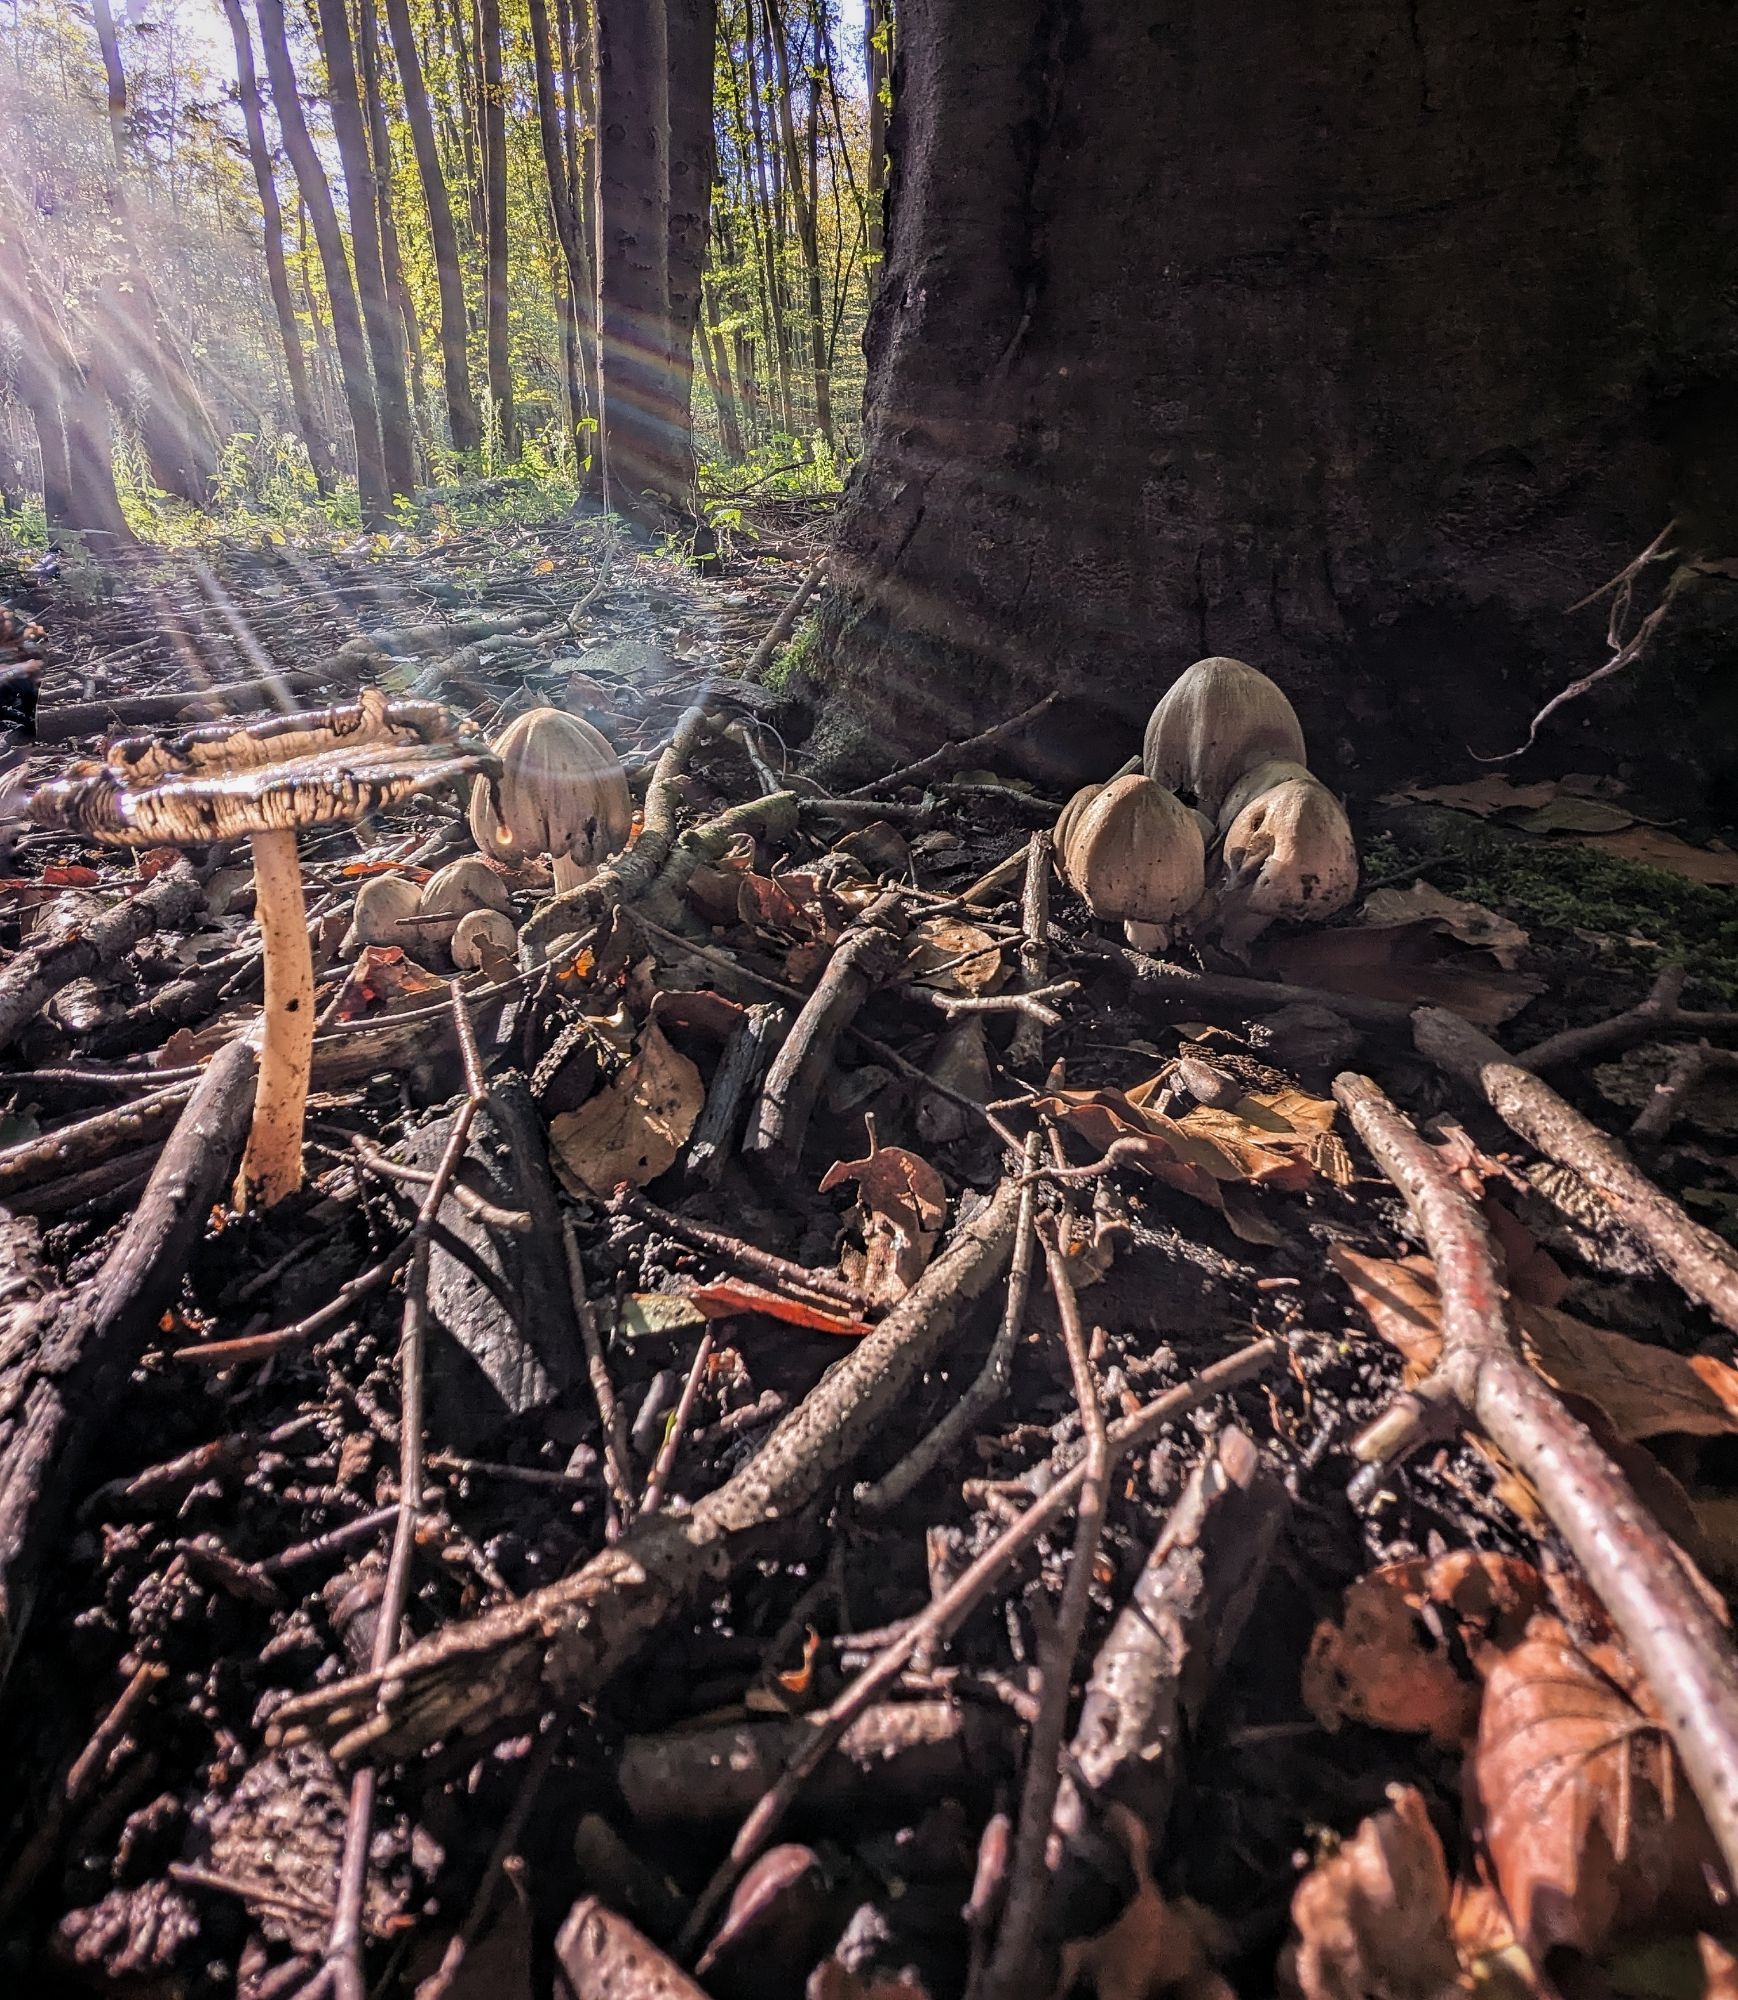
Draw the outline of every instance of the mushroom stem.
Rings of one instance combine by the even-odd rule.
[[[256,910],[263,946],[264,997],[263,1032],[253,1122],[237,1181],[236,1204],[245,1208],[252,1200],[268,1208],[299,1189],[303,1176],[302,1139],[315,1021],[313,973],[296,833],[282,828],[251,834],[256,890]]]
[[[567,855],[553,855],[552,860],[552,873],[554,889],[557,895],[582,886],[598,872],[597,867],[580,864]]]

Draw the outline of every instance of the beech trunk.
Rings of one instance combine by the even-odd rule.
[[[481,0],[479,14],[486,250],[485,293],[487,378],[501,453],[509,464],[519,457],[519,440],[515,415],[509,339],[508,256],[505,101],[500,0]]]
[[[1260,664],[1293,692],[1317,763],[1334,783],[1397,761],[1442,770],[1445,743],[1500,753],[1518,742],[1541,695],[1604,659],[1604,604],[1565,616],[1678,515],[1686,546],[1738,553],[1729,469],[1738,421],[1738,182],[1731,170],[1730,107],[1738,90],[1738,15],[1722,0],[1683,0],[1668,36],[1633,0],[1551,0],[1470,10],[1435,1],[1348,0],[1331,9],[1246,0],[1006,0],[990,34],[972,0],[901,0],[894,67],[887,256],[870,312],[865,450],[842,510],[822,629],[839,691],[883,756],[985,726],[1053,686],[1067,692],[1074,721],[1032,752],[1060,778],[1102,776],[1124,755],[1153,700],[1191,659],[1222,652]],[[1626,752],[1618,708],[1659,699],[1656,662],[1565,713],[1553,747],[1574,761]]]

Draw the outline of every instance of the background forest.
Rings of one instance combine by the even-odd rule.
[[[672,13],[668,101],[626,105],[623,173],[600,185],[595,108],[601,47],[585,0],[73,0],[14,0],[0,27],[8,86],[0,123],[0,500],[14,541],[38,541],[51,524],[156,537],[193,532],[203,518],[293,526],[383,526],[417,489],[519,471],[564,488],[598,483],[598,308],[620,310],[624,410],[636,365],[657,404],[665,489],[692,485],[695,460],[733,468],[702,487],[829,490],[855,446],[862,388],[860,335],[879,244],[887,32],[877,13],[822,0],[712,0]],[[644,270],[624,271],[619,299],[597,242],[644,240],[646,213],[672,237],[661,297],[647,302]]]

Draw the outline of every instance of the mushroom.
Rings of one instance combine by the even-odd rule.
[[[355,956],[366,946],[404,946],[409,935],[399,927],[402,921],[417,914],[422,891],[419,885],[402,876],[387,875],[368,878],[359,888],[354,901],[351,922],[340,945],[340,956],[347,958]]]
[[[264,955],[263,1025],[254,1118],[237,1182],[237,1205],[274,1205],[295,1191],[302,1181],[302,1131],[314,1029],[314,986],[296,835],[304,827],[354,820],[450,781],[497,769],[493,753],[445,708],[428,702],[394,701],[371,689],[356,703],[315,712],[205,725],[168,739],[130,738],[111,743],[102,760],[77,764],[66,778],[41,788],[30,803],[32,820],[114,845],[187,847],[246,837],[253,850],[257,914]]]
[[[1220,899],[1226,940],[1236,944],[1246,943],[1274,920],[1321,921],[1348,906],[1357,891],[1358,859],[1351,828],[1341,804],[1321,781],[1307,775],[1286,780],[1250,800],[1226,833],[1223,846],[1225,880]]]
[[[1161,947],[1169,940],[1169,927],[1201,899],[1205,885],[1205,845],[1197,816],[1169,791],[1142,774],[1119,777],[1070,801],[1057,824],[1057,858],[1060,871],[1097,918],[1123,919],[1131,940],[1144,948]]]
[[[494,908],[476,908],[464,915],[455,926],[449,948],[455,966],[461,970],[474,970],[482,966],[485,946],[498,955],[511,960],[517,951],[518,936],[510,916]]]
[[[426,923],[418,927],[421,937],[438,946],[450,946],[459,923],[467,914],[487,910],[510,916],[512,908],[511,895],[505,882],[479,855],[465,855],[434,872],[422,889],[416,913],[421,917],[449,919],[443,923]]]
[[[1227,794],[1219,811],[1213,837],[1229,828],[1251,802],[1262,794],[1292,780],[1310,780],[1312,775],[1303,764],[1284,759],[1270,759],[1258,764],[1240,777]]]
[[[517,866],[536,853],[550,855],[557,892],[576,887],[591,879],[603,861],[626,845],[632,822],[632,805],[620,759],[605,737],[583,719],[546,706],[523,713],[497,738],[494,748],[502,766],[499,781],[481,777],[472,788],[469,819],[473,837],[483,855]]]
[[[1154,708],[1144,735],[1142,767],[1148,777],[1188,797],[1207,815],[1216,819],[1232,785],[1257,764],[1277,758],[1306,763],[1304,738],[1292,705],[1277,684],[1256,669],[1232,658],[1213,657],[1195,663],[1183,673]]]

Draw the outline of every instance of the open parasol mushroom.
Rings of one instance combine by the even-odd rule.
[[[143,847],[185,847],[245,837],[251,842],[264,962],[264,1015],[255,1113],[237,1184],[237,1202],[271,1205],[294,1193],[302,1181],[302,1132],[314,1030],[314,986],[297,843],[300,830],[353,820],[454,780],[498,769],[489,747],[438,703],[392,700],[372,689],[355,704],[246,722],[225,719],[167,739],[129,738],[111,744],[102,760],[83,763],[33,796],[29,815],[39,825],[71,830],[102,843]]]
[[[496,740],[494,748],[500,763],[500,779],[480,779],[473,785],[469,816],[472,835],[484,856],[515,866],[538,854],[552,857],[554,886],[559,893],[586,883],[602,863],[626,845],[632,823],[632,804],[620,759],[608,740],[590,724],[564,711],[543,706],[520,715]]]

